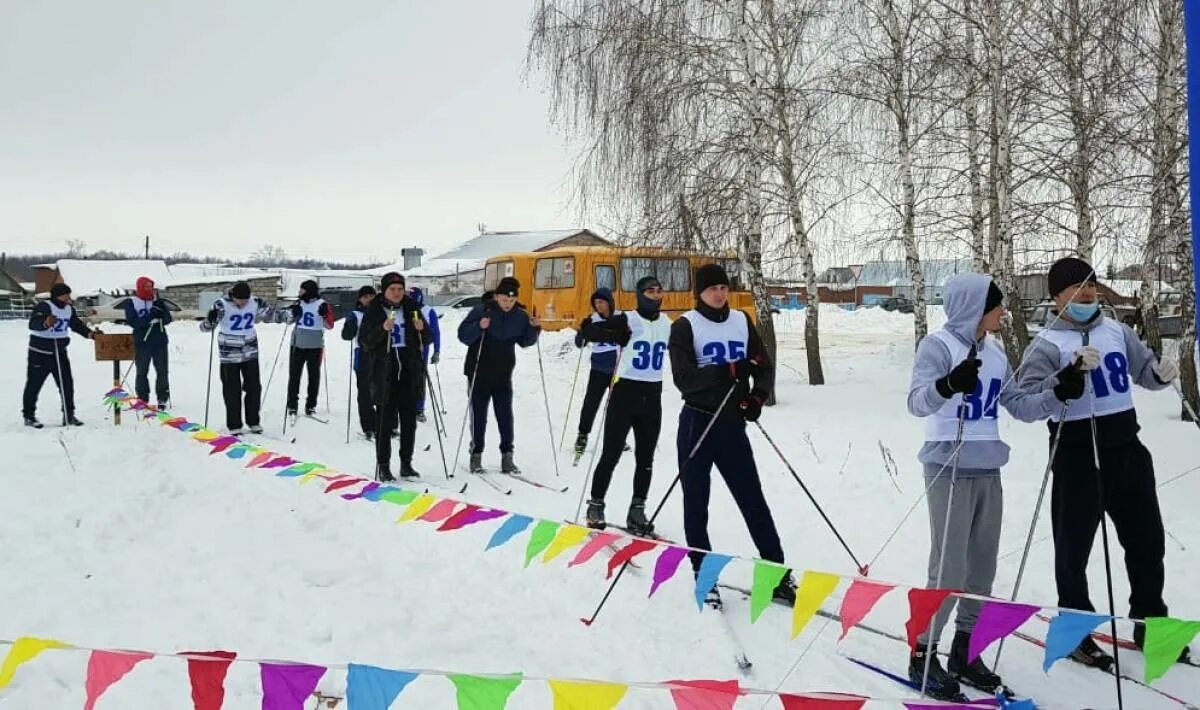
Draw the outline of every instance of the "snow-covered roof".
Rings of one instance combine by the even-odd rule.
[[[57,262],[56,266],[63,282],[67,284],[76,296],[91,295],[103,292],[134,290],[137,278],[143,276],[151,278],[160,287],[171,282],[171,274],[165,262],[160,260],[90,260],[62,259]]]
[[[911,278],[906,261],[874,261],[864,264],[858,278],[858,286],[902,286],[911,285]],[[924,277],[927,287],[943,285],[947,279],[957,274],[972,272],[970,259],[926,259],[921,262]]]
[[[505,232],[486,232],[424,262],[421,266],[405,270],[402,262],[371,269],[368,273],[378,276],[394,271],[402,273],[407,277],[444,277],[483,269],[487,259],[500,254],[511,252],[529,252],[536,251],[586,231],[582,228],[553,230]]]
[[[1110,280],[1101,279],[1101,283],[1107,286],[1116,293],[1124,297],[1133,297],[1138,295],[1142,284],[1141,280],[1118,279]],[[1156,284],[1152,282],[1152,288],[1158,293],[1173,291],[1173,287],[1168,284],[1160,282]]]

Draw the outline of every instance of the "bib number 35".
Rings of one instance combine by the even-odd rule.
[[[728,341],[727,343],[719,341],[712,341],[703,346],[701,353],[707,364],[723,365],[731,362],[735,362],[746,358],[746,343],[739,341]]]

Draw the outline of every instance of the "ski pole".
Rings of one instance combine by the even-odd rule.
[[[288,337],[292,324],[285,325],[285,330],[283,336],[280,341],[269,375],[267,385],[262,394],[261,400],[266,401],[271,386],[278,362],[281,356],[284,343],[288,340]]]
[[[440,379],[440,369],[437,363],[433,363],[435,380],[437,385],[439,401],[442,403],[442,414],[444,415],[449,412],[445,409],[445,398]]]
[[[604,409],[601,413],[598,430],[601,434],[602,440],[608,410],[611,405],[613,387],[618,379],[618,374],[623,353],[623,348],[619,348],[616,364],[606,392],[606,399]],[[578,521],[582,511],[584,501],[588,491],[588,482],[594,473],[597,452],[600,446],[594,446],[589,462],[587,472],[581,489],[579,502],[574,520]]]
[[[211,387],[214,345],[217,326],[214,324],[212,330],[210,330],[210,348],[208,362],[208,374],[206,384],[205,410],[204,427],[207,428],[209,416],[211,393]]]
[[[331,406],[328,370],[326,362],[326,354],[323,347],[321,354],[322,377],[323,381],[324,379],[327,409],[327,414],[332,414]]]
[[[350,443],[353,392],[355,384],[356,375],[354,366],[355,362],[355,349],[352,342],[350,352],[350,366],[348,378],[347,399],[346,432],[346,444]],[[352,315],[347,317],[353,317]]]
[[[554,446],[552,420],[550,410],[541,349],[540,336],[536,344],[539,368],[543,393],[544,404],[548,426],[552,457],[556,476],[559,477],[560,473],[557,458],[557,450]]]
[[[566,432],[569,426],[569,420],[578,378],[583,356],[583,349],[581,346],[579,354],[568,399],[568,405],[564,419],[564,424],[559,444],[559,450],[562,450],[565,443]]]
[[[474,435],[473,416],[473,394],[476,384],[479,365],[483,355],[486,331],[482,331],[476,355],[476,362],[472,370],[472,374],[469,380],[468,395],[459,438],[456,447],[456,451],[453,469],[457,472],[461,451],[461,446],[469,418],[472,423],[472,429]]]
[[[439,423],[440,414],[437,401],[433,396],[432,382],[427,369],[425,372],[426,383],[433,406],[433,412],[435,427],[437,434],[437,439],[445,476],[448,481],[451,477],[447,465],[444,447],[443,439],[440,432]]]
[[[68,415],[66,401],[65,385],[62,372],[58,342],[53,343],[55,355],[56,371],[57,376],[56,381],[60,396],[60,403],[62,414],[62,422],[64,427],[68,425]]]
[[[1173,388],[1180,398],[1184,408],[1191,418],[1192,422],[1198,427],[1200,427],[1200,419],[1182,389],[1177,376],[1172,382]]]
[[[864,577],[869,576],[869,568],[861,563],[838,530],[804,482],[760,422],[756,420],[754,423],[809,499],[855,565],[860,575]]]
[[[724,396],[720,404],[687,456],[680,465],[677,474],[647,522],[652,525],[662,510],[676,487],[680,482],[684,471],[687,465],[694,457],[723,411],[738,384],[734,382]],[[627,560],[621,567],[605,593],[598,606],[590,617],[579,619],[584,625],[589,626],[593,624],[629,565]]]

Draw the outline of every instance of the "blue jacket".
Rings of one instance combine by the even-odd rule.
[[[149,350],[154,351],[166,347],[168,343],[168,337],[165,329],[166,325],[172,322],[172,317],[169,308],[159,299],[154,300],[151,308],[144,313],[138,313],[135,308],[133,299],[128,299],[124,305],[125,319],[126,323],[132,327],[135,350]]]
[[[441,351],[441,337],[438,313],[434,309],[429,308],[426,319],[426,322],[429,327],[432,343],[432,351],[438,353]],[[423,347],[423,357],[427,360],[431,350],[431,346],[428,344]]]

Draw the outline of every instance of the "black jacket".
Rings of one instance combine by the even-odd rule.
[[[392,382],[403,380],[414,387],[424,375],[424,364],[420,349],[432,339],[427,323],[424,330],[418,332],[414,326],[414,319],[425,322],[420,310],[411,299],[405,298],[398,304],[390,304],[382,297],[378,297],[367,307],[359,332],[359,343],[370,362],[372,379],[377,382]],[[390,333],[382,328],[394,308],[397,320],[403,319],[406,345],[402,348],[390,348]]]
[[[669,341],[669,349],[673,380],[683,397],[685,405],[711,413],[717,411],[730,388],[737,381],[736,388],[722,411],[722,418],[737,416],[738,402],[753,395],[765,402],[774,385],[774,366],[751,319],[747,316],[749,322],[747,350],[748,367],[746,377],[735,381],[730,364],[699,366],[695,352],[692,328],[688,319],[681,317],[672,323]],[[695,310],[713,322],[722,322],[731,316],[729,308],[716,310],[698,302]]]
[[[41,301],[33,307],[29,322],[30,337],[29,342],[29,350],[45,354],[53,354],[56,348],[60,353],[64,353],[69,344],[68,338],[54,339],[37,335],[48,330],[46,319],[52,314],[49,301]],[[68,327],[84,338],[93,338],[93,331],[80,319],[77,309],[72,306],[72,313]]]

